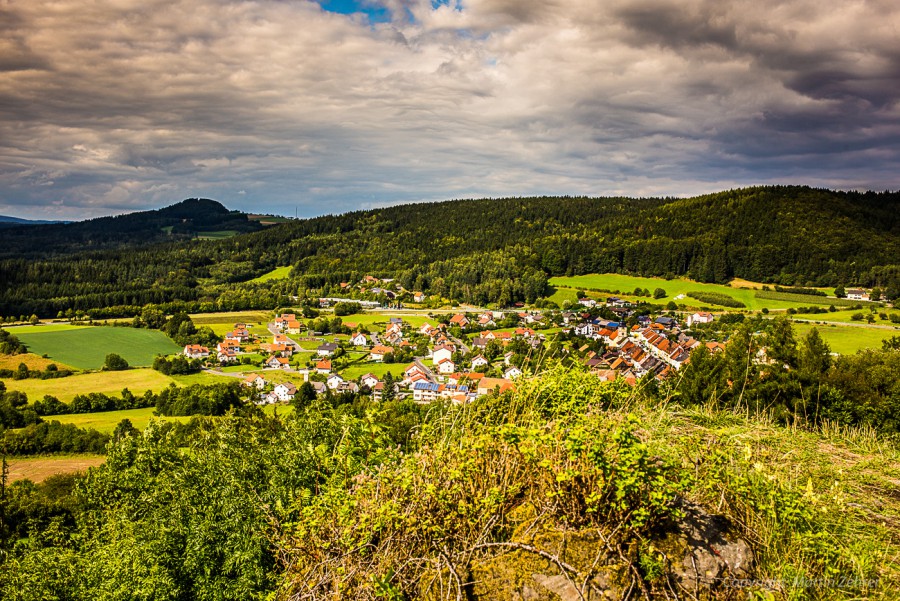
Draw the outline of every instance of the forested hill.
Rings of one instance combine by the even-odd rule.
[[[220,241],[185,241],[126,251],[115,248],[38,261],[8,258],[0,262],[0,282],[10,283],[0,291],[0,315],[23,314],[56,315],[56,311],[182,301],[195,310],[274,304],[285,294],[357,280],[366,274],[397,278],[403,286],[473,303],[530,301],[546,293],[548,276],[600,272],[626,272],[645,275],[684,275],[703,281],[723,282],[736,277],[791,285],[876,285],[895,292],[900,288],[900,193],[852,193],[800,187],[758,187],[730,191],[686,199],[650,199],[550,197],[466,200],[408,205],[294,221]],[[241,284],[275,267],[293,265],[292,280],[275,284]]]
[[[247,233],[263,229],[259,223],[248,219],[246,214],[229,210],[218,202],[206,199],[189,199],[162,209],[94,219],[72,223],[36,224],[25,222],[4,230],[0,250],[0,257],[7,258],[20,257],[45,257],[62,254],[70,254],[90,250],[143,246],[168,241],[188,240],[200,234],[225,231]]]

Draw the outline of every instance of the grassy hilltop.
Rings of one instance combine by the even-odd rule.
[[[71,495],[51,502],[68,517],[52,535],[44,534],[10,557],[0,572],[0,597],[12,599],[93,598],[140,589],[144,599],[350,598],[363,599],[461,598],[506,599],[528,590],[534,599],[553,599],[583,591],[587,599],[609,590],[616,598],[702,597],[778,599],[890,599],[900,586],[897,527],[900,522],[900,455],[895,445],[868,430],[776,425],[764,417],[713,407],[681,407],[677,398],[660,399],[651,391],[601,383],[587,374],[555,370],[512,395],[485,398],[462,408],[362,407],[315,404],[287,418],[222,418],[208,423],[183,451],[159,423],[139,436],[122,439]],[[23,503],[51,503],[47,486],[12,492]],[[712,572],[695,579],[683,565],[692,557]],[[740,566],[725,563],[737,549],[744,549]],[[684,530],[696,519],[715,530]],[[702,532],[700,542],[686,540],[683,532]]]

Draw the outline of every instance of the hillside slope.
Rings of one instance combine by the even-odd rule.
[[[101,308],[149,303],[196,302],[220,297],[224,291],[241,289],[243,283],[278,266],[294,266],[293,278],[284,291],[336,285],[345,281],[357,281],[365,274],[396,278],[404,287],[470,303],[532,301],[546,293],[548,276],[616,272],[663,276],[684,275],[705,282],[724,282],[733,277],[791,285],[876,285],[900,296],[900,193],[852,193],[797,187],[767,187],[736,190],[686,199],[563,198],[553,197],[467,200],[401,206],[293,221],[217,242],[181,242],[123,250],[128,235],[104,237],[103,252],[83,252],[95,243],[76,244],[72,237],[62,246],[74,252],[36,262],[8,249],[0,266],[0,280],[11,284],[0,293],[0,313],[54,315],[60,310]],[[144,223],[150,214],[135,214],[129,218]]]

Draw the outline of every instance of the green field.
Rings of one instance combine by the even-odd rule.
[[[131,366],[149,366],[157,354],[167,355],[179,352],[181,348],[160,331],[123,327],[112,327],[70,326],[62,324],[55,324],[45,326],[31,326],[10,329],[27,346],[30,352],[40,355],[45,355],[57,361],[81,369],[97,369],[103,366],[106,354],[115,353],[125,358]]]
[[[340,371],[340,375],[346,380],[355,380],[368,373],[371,373],[380,379],[389,371],[395,376],[400,376],[408,364],[395,363],[391,364],[377,363],[358,363],[350,366]]]
[[[866,348],[880,349],[883,340],[900,333],[894,330],[853,326],[822,325],[793,322],[795,334],[798,341],[805,337],[811,329],[816,328],[821,336],[828,344],[833,352],[841,354],[852,354]]]
[[[285,267],[278,267],[249,281],[251,283],[262,283],[273,280],[286,279],[289,275],[292,268],[290,265]]]
[[[389,323],[391,317],[400,317],[411,327],[417,329],[426,323],[433,325],[437,322],[423,314],[408,314],[395,312],[379,313],[370,313],[366,312],[342,317],[343,323],[352,323],[358,325],[366,326],[370,331],[383,332]]]
[[[748,310],[758,310],[766,308],[775,310],[800,307],[810,304],[795,301],[758,299],[755,295],[755,290],[751,288],[733,288],[725,285],[701,283],[683,279],[666,280],[661,278],[647,278],[616,274],[592,274],[580,276],[551,278],[548,283],[557,289],[550,299],[561,305],[562,300],[576,301],[575,289],[583,289],[592,297],[607,297],[609,293],[590,292],[591,289],[619,290],[617,296],[630,300],[643,300],[663,304],[671,300],[689,307],[709,306],[717,310],[726,310],[726,308],[702,303],[689,297],[675,299],[675,297],[693,291],[708,292],[725,294],[745,304]],[[657,288],[666,290],[667,296],[656,300],[645,297],[634,297],[629,294],[637,288],[649,289],[651,293]]]
[[[147,390],[159,391],[176,380],[149,368],[110,372],[102,372],[74,375],[69,377],[43,380],[37,379],[26,379],[20,380],[2,379],[8,390],[25,392],[30,401],[41,399],[45,394],[57,397],[60,401],[68,403],[77,395],[96,392],[114,396],[120,396],[122,389],[127,388],[136,395],[141,395]]]
[[[142,430],[148,425],[151,419],[170,420],[186,422],[191,418],[186,416],[168,417],[162,417],[154,416],[155,407],[147,407],[149,408],[133,409],[94,413],[75,414],[52,416],[46,416],[44,421],[58,421],[65,424],[72,424],[81,428],[94,429],[107,434],[112,433],[118,423],[125,418],[129,419],[135,428]]]

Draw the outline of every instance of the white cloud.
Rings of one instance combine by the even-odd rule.
[[[458,0],[433,8],[429,0],[391,0],[395,21],[371,25],[362,18],[328,13],[312,2],[192,0],[12,0],[0,8],[0,213],[78,217],[168,204],[189,195],[218,198],[235,207],[313,214],[409,200],[524,194],[691,194],[744,184],[786,182],[881,189],[900,185],[894,167],[900,158],[900,54],[896,40],[900,6],[884,0],[832,5],[807,0],[715,1]]]

